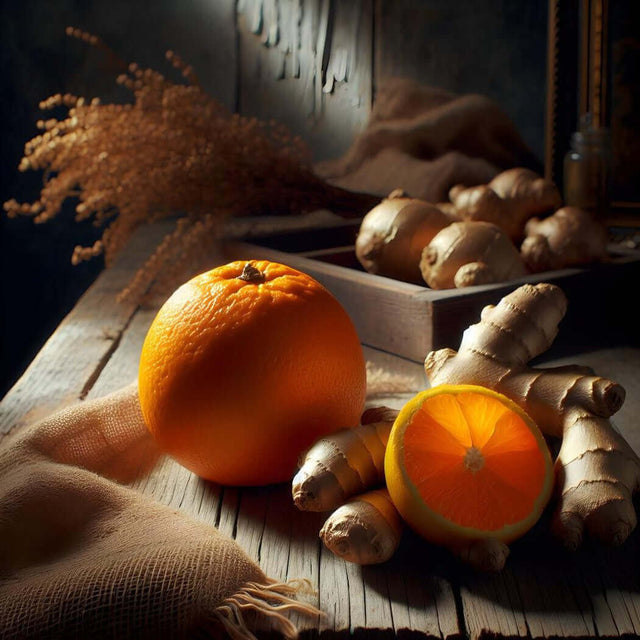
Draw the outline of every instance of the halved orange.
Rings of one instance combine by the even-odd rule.
[[[451,547],[459,546],[470,540],[493,537],[507,543],[523,535],[540,517],[550,497],[553,483],[553,467],[550,452],[542,434],[531,418],[510,399],[487,388],[471,385],[440,385],[420,393],[405,405],[395,420],[385,454],[385,474],[388,490],[397,509],[410,526],[429,541]]]

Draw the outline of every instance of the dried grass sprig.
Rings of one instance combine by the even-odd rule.
[[[166,57],[187,82],[180,84],[169,81],[160,72],[122,63],[123,72],[116,81],[134,94],[132,104],[107,104],[67,94],[57,94],[41,102],[41,109],[66,108],[66,117],[39,120],[37,124],[42,133],[26,143],[19,171],[43,170],[44,182],[39,198],[31,204],[19,203],[12,199],[3,204],[8,216],[31,215],[38,224],[55,218],[67,198],[77,197],[76,220],[90,219],[103,230],[100,240],[89,247],[76,246],[71,260],[74,264],[103,253],[108,267],[139,226],[169,216],[184,215],[174,232],[163,241],[120,297],[138,298],[163,269],[176,272],[182,262],[212,240],[223,217],[249,215],[298,213],[324,207],[348,215],[361,215],[378,201],[374,196],[353,193],[330,186],[312,173],[309,153],[300,137],[293,137],[282,125],[232,113],[201,89],[194,71],[171,51]],[[66,33],[113,54],[97,36],[69,27]]]

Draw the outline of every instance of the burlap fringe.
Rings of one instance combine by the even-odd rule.
[[[261,618],[270,620],[274,629],[281,633],[283,637],[292,640],[298,637],[298,630],[288,617],[290,612],[297,612],[307,616],[324,616],[323,612],[312,605],[295,600],[295,595],[302,593],[314,593],[308,580],[293,580],[288,582],[281,582],[271,581],[265,584],[247,583],[240,591],[224,600],[222,604],[217,607],[214,614],[216,619],[221,623],[232,640],[257,640],[256,636],[250,628],[245,618],[245,613],[254,612]]]

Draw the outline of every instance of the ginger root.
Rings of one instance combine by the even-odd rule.
[[[432,386],[443,384],[474,384],[488,387],[510,398],[528,413],[546,435],[562,440],[555,464],[556,507],[552,522],[553,531],[568,549],[576,549],[582,542],[585,530],[593,537],[612,544],[622,544],[637,524],[632,495],[640,489],[640,459],[609,420],[623,405],[625,394],[620,384],[598,376],[587,366],[566,366],[551,368],[532,368],[526,364],[551,346],[567,307],[566,295],[556,286],[544,283],[535,285],[525,284],[503,298],[497,305],[484,307],[479,322],[465,330],[458,352],[448,348],[430,352],[425,359],[425,370]],[[383,406],[364,412],[360,426],[325,438],[310,449],[293,486],[294,499],[300,508],[332,511],[319,534],[328,548],[348,561],[366,564],[383,561],[393,554],[402,534],[402,521],[382,484],[384,451],[397,411]],[[506,544],[488,536],[450,550],[463,561],[480,570],[502,570],[510,551]]]
[[[526,267],[516,247],[502,230],[492,223],[476,221],[455,222],[441,230],[423,250],[420,262],[420,268],[424,281],[433,289],[461,288],[468,286],[505,281],[525,275]]]
[[[607,231],[605,225],[588,212],[576,207],[563,207],[545,219],[532,218],[526,223],[525,230],[526,237],[521,246],[520,250],[524,261],[532,272],[551,270],[603,261],[607,259]]]
[[[320,439],[306,452],[298,471],[292,480],[292,495],[294,503],[299,509],[309,511],[330,511],[342,505],[347,499],[372,487],[384,484],[384,453],[392,425],[398,412],[385,407],[367,409],[362,415],[359,427],[341,430],[329,436]]]
[[[403,528],[402,520],[384,487],[384,455],[390,431],[398,411],[385,407],[374,407],[363,412],[360,426],[338,432],[317,441],[306,454],[301,466],[292,483],[293,501],[299,509],[310,511],[333,511],[324,524],[319,534],[326,547],[345,560],[360,564],[382,563],[391,557],[399,544]],[[372,486],[380,488],[369,491]]]
[[[493,389],[512,399],[528,413],[546,435],[563,439],[555,464],[557,504],[553,519],[553,530],[567,548],[575,549],[581,544],[585,528],[594,538],[620,545],[637,525],[632,495],[640,488],[640,460],[625,440],[614,428],[609,419],[622,406],[625,394],[623,388],[613,381],[597,376],[588,368],[575,366],[540,369],[527,367],[527,362],[549,348],[557,333],[559,323],[566,311],[566,298],[558,286],[543,284],[522,286],[503,298],[497,306],[489,305],[482,310],[480,322],[471,326],[465,331],[458,351],[443,349],[429,353],[425,361],[425,370],[432,386],[440,384],[477,384]]]
[[[421,282],[419,263],[423,247],[428,244],[435,234],[450,223],[451,217],[435,206],[424,201],[408,197],[402,191],[398,190],[393,192],[365,215],[361,223],[355,246],[356,257],[367,272],[415,283]]]
[[[320,532],[320,537],[327,548],[337,555],[348,561],[363,565],[381,563],[389,559],[395,552],[401,540],[404,524],[386,489],[382,488],[359,495],[340,507],[329,516]]]
[[[531,170],[523,168],[513,168],[500,173],[486,185],[480,185],[468,188],[463,185],[456,185],[449,191],[449,197],[460,219],[491,222],[503,229],[513,242],[520,242],[523,235],[525,224],[531,217],[549,212],[562,206],[562,198],[555,184],[551,181],[543,178]]]

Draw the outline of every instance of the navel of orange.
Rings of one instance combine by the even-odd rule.
[[[552,459],[543,435],[528,415],[508,398],[489,389],[472,385],[441,385],[416,395],[400,412],[392,429],[385,457],[385,477],[391,497],[402,516],[413,529],[430,541],[452,547],[474,539],[490,537],[509,542],[523,535],[540,517],[550,497],[553,481]]]

